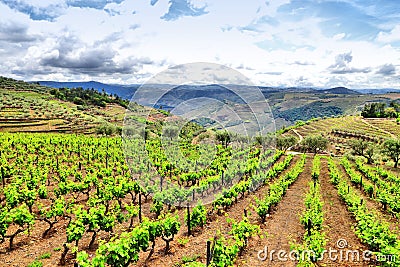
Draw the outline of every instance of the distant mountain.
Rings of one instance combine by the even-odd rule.
[[[225,87],[216,84],[204,85],[180,85],[172,86],[174,85],[151,84],[147,84],[144,90],[149,90],[149,94],[153,89],[173,87],[164,95],[163,95],[155,105],[155,107],[173,107],[182,102],[183,101],[195,98],[205,97],[220,100],[227,100],[240,103],[243,101],[230,90]],[[103,89],[109,94],[116,94],[122,98],[130,100],[136,91],[141,85],[128,85],[106,84],[94,81],[84,82],[67,82],[45,81],[35,81],[34,83],[39,83],[40,85],[55,88],[72,88],[81,87],[84,89],[92,89],[92,88],[101,92]],[[141,99],[145,105],[146,105],[146,99]],[[239,88],[242,86],[237,86],[235,87]],[[276,90],[282,90],[281,88]]]
[[[396,93],[400,93],[400,89],[387,88],[383,88],[381,89],[354,89],[358,92],[364,94],[379,94]]]
[[[267,101],[274,115],[277,128],[295,123],[298,120],[306,120],[316,117],[327,117],[348,114],[358,114],[365,103],[383,101],[389,103],[390,97],[383,95],[388,92],[400,92],[400,90],[392,89],[349,89],[345,87],[324,88],[304,87],[278,87],[258,86]],[[249,93],[248,88],[240,85],[220,85],[216,84],[198,85],[146,84],[136,96],[135,102],[144,106],[150,106],[170,111],[182,108],[190,108],[197,105],[191,105],[191,100],[195,99],[199,105],[206,101],[213,103],[233,103],[238,106],[243,105],[243,99],[231,90],[235,88],[244,94]],[[122,98],[130,100],[141,85],[129,85],[107,84],[93,81],[87,82],[69,82],[39,81],[40,85],[59,88],[61,87],[72,88],[81,87],[85,89],[95,89],[101,92],[103,90],[110,94],[116,94]],[[158,99],[154,99],[154,91],[161,92],[165,92]],[[216,113],[220,110],[218,106],[213,106]]]
[[[354,90],[349,89],[345,87],[334,87],[336,88],[326,89],[319,90],[320,93],[331,94],[335,94],[352,95],[356,95],[360,94],[360,93]]]
[[[34,83],[38,83],[41,85],[56,88],[74,88],[81,87],[84,89],[94,89],[101,92],[104,89],[105,92],[109,94],[115,94],[125,99],[131,99],[133,95],[137,89],[140,85],[120,85],[106,84],[94,81],[84,82],[66,82],[46,81],[38,81]]]
[[[373,94],[400,93],[400,89],[382,88],[384,89],[349,89],[345,87],[323,88],[283,87],[273,87],[258,86],[266,98],[271,94],[278,93],[287,93],[291,92],[296,93],[318,93],[329,94],[348,95]],[[85,89],[92,89],[92,88],[101,92],[103,89],[109,94],[116,94],[122,98],[130,100],[136,91],[141,85],[137,84],[130,85],[106,84],[94,81],[84,82],[68,82],[46,81],[33,82],[41,85],[56,88],[63,88],[61,87],[72,88],[81,87]],[[223,86],[215,85],[210,85],[188,86],[177,85],[166,97],[165,101],[170,103],[161,103],[165,106],[168,106],[173,103],[182,99],[186,100],[193,97],[193,94],[196,97],[210,97],[211,95],[220,100],[227,96],[227,91]],[[148,85],[148,87],[154,87],[161,86],[163,85]],[[227,98],[233,98],[231,96]]]
[[[229,101],[244,104],[243,100],[230,89],[216,84],[211,84],[209,85],[180,85],[175,87],[166,93],[159,99],[157,104],[171,106],[175,106],[183,102],[191,99],[195,99],[206,98],[213,99],[221,101]]]
[[[306,87],[270,87],[258,86],[259,89],[264,93],[277,93],[285,91],[286,93],[289,92],[299,93],[304,92],[312,92],[319,89],[310,88]]]

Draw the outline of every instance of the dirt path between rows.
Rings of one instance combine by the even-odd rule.
[[[272,250],[283,250],[290,253],[290,243],[301,243],[304,233],[304,229],[300,222],[300,214],[305,210],[304,201],[304,197],[308,189],[308,183],[311,178],[312,157],[308,156],[305,165],[304,170],[299,176],[297,180],[290,186],[281,202],[277,206],[275,210],[267,220],[265,224],[261,226],[262,231],[267,237],[263,239],[252,239],[249,243],[247,250],[243,256],[237,259],[236,266],[245,267],[252,266],[296,266],[296,262],[292,261],[279,261],[276,253],[272,255],[272,261],[270,255]],[[258,256],[260,249],[268,253],[261,253],[259,256],[267,258],[261,261]]]
[[[337,190],[329,180],[330,180],[328,167],[326,159],[321,159],[321,167],[320,178],[321,192],[323,204],[324,220],[324,231],[326,235],[327,242],[326,249],[329,253],[330,247],[332,250],[339,250],[338,243],[340,247],[347,242],[347,246],[343,250],[356,250],[360,251],[360,261],[358,261],[356,257],[354,261],[350,256],[347,261],[345,255],[340,261],[340,253],[332,253],[330,258],[329,254],[324,254],[324,258],[320,263],[321,266],[371,266],[366,262],[362,262],[362,251],[367,250],[367,247],[361,243],[361,242],[355,234],[352,227],[355,223],[354,217],[352,218],[345,205],[338,196]],[[335,260],[335,256],[337,256],[337,260]]]

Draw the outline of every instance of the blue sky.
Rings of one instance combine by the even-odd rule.
[[[370,0],[314,1],[304,0],[250,1],[228,0],[71,0],[0,0],[0,75],[27,80],[57,80],[61,81],[94,80],[109,83],[143,83],[154,75],[173,65],[195,62],[205,62],[218,63],[234,68],[250,78],[255,84],[267,86],[304,86],[323,87],[346,86],[350,88],[400,88],[400,2],[396,0],[374,1]]]

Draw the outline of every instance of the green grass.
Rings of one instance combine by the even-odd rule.
[[[183,245],[181,246],[185,246],[189,241],[189,238],[181,237],[183,238],[181,238],[177,240],[178,244]]]
[[[44,264],[40,261],[38,260],[36,260],[31,263],[26,266],[28,267],[42,267],[43,265]]]
[[[45,253],[40,256],[39,255],[39,259],[47,259],[51,257],[51,253],[50,252],[46,252],[48,253]]]

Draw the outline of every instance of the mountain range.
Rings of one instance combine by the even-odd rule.
[[[131,99],[135,92],[142,85],[138,84],[127,85],[115,84],[107,84],[95,81],[81,82],[68,82],[46,81],[34,81],[41,85],[56,88],[72,88],[81,87],[85,89],[95,89],[99,91],[103,90],[109,94],[116,95],[125,99]],[[382,89],[349,89],[345,87],[325,88],[314,88],[292,87],[269,87],[259,86],[260,90],[265,94],[276,92],[309,92],[329,94],[350,94],[354,95],[359,94],[384,94],[392,92],[400,92],[399,89],[384,88]],[[215,91],[217,89],[216,85],[207,85],[205,86],[198,86],[197,91],[195,86],[178,86],[180,91],[183,93],[185,88],[190,90],[193,94],[196,90],[197,97],[200,92],[205,92],[209,93],[209,90],[213,90],[218,94],[223,91]]]
[[[324,88],[311,88],[293,87],[285,88],[260,86],[259,88],[268,104],[273,114],[278,128],[292,124],[299,120],[307,120],[318,117],[326,117],[355,114],[358,114],[366,103],[375,102],[383,102],[388,104],[392,101],[397,101],[400,97],[400,90],[392,89],[349,89],[344,87]],[[230,86],[240,88],[241,92],[245,92],[243,87],[236,85],[219,85],[215,84],[205,85],[178,85],[146,84],[142,87],[140,96],[135,95],[135,101],[139,104],[173,112],[174,108],[190,100],[197,99],[214,99],[221,102],[226,101],[232,102],[238,105],[244,104],[242,98],[229,90]],[[39,81],[33,83],[55,88],[72,88],[81,87],[85,89],[94,89],[102,92],[103,90],[109,94],[116,95],[122,98],[130,100],[141,85],[136,84],[130,85],[106,84],[94,81],[86,82],[69,82]],[[162,89],[163,94],[158,98],[154,96],[154,92],[161,92],[156,89]]]

